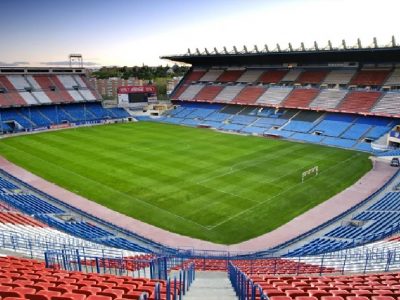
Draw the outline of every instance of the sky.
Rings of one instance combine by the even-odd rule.
[[[298,48],[303,41],[307,47],[312,47],[314,40],[324,47],[330,39],[334,45],[339,45],[342,39],[346,40],[348,45],[354,45],[359,36],[364,47],[372,44],[373,37],[377,37],[379,44],[388,44],[393,34],[400,45],[398,14],[400,10],[400,0],[185,0],[152,0],[0,0],[0,66],[49,66],[65,65],[68,61],[68,55],[72,53],[81,53],[87,67],[111,66],[158,65],[174,64],[169,61],[161,60],[160,56],[172,54],[185,54],[189,47],[193,53],[197,47],[202,52],[206,47],[211,51],[215,47],[220,50],[225,46],[230,50],[234,45],[240,50],[245,45],[252,50],[256,44],[261,49],[266,43],[272,50],[278,42],[285,49],[290,41],[294,48]]]

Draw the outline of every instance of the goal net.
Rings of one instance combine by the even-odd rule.
[[[315,166],[306,171],[302,172],[302,178],[301,176],[302,182],[303,184],[305,180],[308,176],[314,175],[317,176],[319,172],[319,167],[317,166]]]

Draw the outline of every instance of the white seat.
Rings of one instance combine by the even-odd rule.
[[[284,101],[284,100],[289,94],[293,89],[294,88],[288,87],[270,87],[259,97],[256,103],[263,104],[278,105]]]

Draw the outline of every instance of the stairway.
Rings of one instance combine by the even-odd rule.
[[[235,293],[227,276],[227,272],[218,272],[196,271],[196,278],[189,290],[183,298],[186,300],[202,300],[206,299],[209,300],[236,300],[238,299]]]

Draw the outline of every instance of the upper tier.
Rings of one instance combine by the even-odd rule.
[[[226,68],[202,68],[196,67],[191,69],[182,80],[171,96],[173,100],[210,102],[217,103],[250,104],[261,106],[285,107],[351,113],[357,113],[365,115],[374,115],[394,117],[400,117],[400,68],[387,65],[373,68],[365,66],[361,68],[351,67],[337,67],[325,68],[307,67],[285,68],[260,67],[256,68]]]
[[[23,69],[0,69],[0,107],[29,106],[34,105],[53,104],[101,100],[100,96],[90,85],[85,75],[79,72],[78,73],[72,72],[70,73],[52,70],[35,70],[33,73]]]

